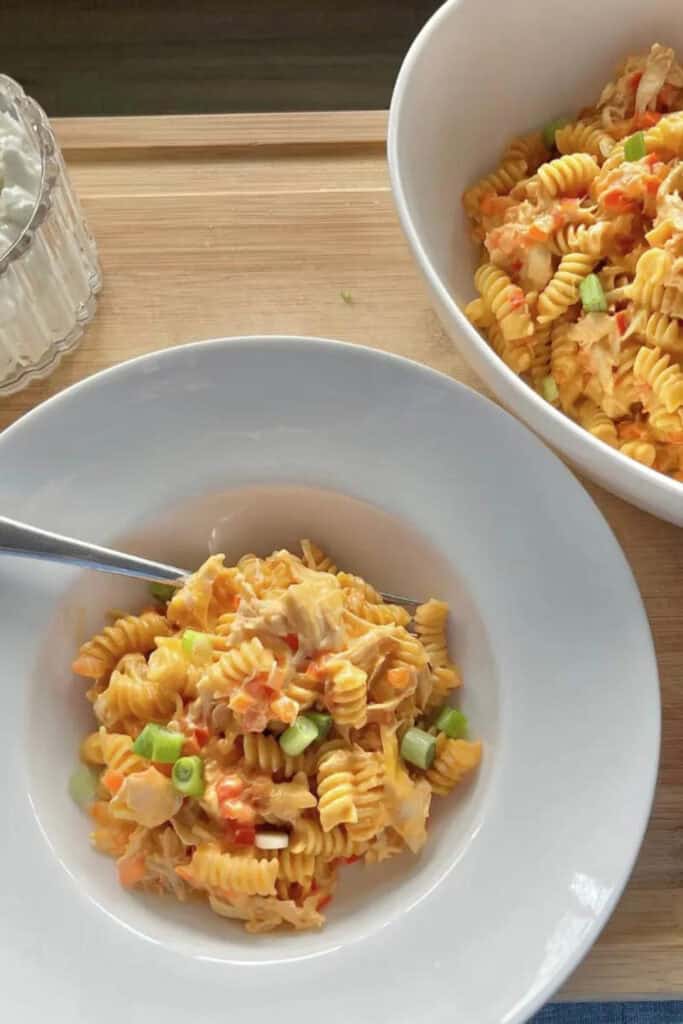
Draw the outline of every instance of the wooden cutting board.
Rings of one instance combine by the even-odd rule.
[[[327,336],[358,342],[418,360],[484,391],[438,325],[404,242],[392,204],[384,155],[386,116],[383,112],[245,115],[61,120],[55,124],[76,189],[100,249],[105,283],[96,319],[79,348],[49,380],[0,401],[0,428],[4,428],[42,400],[94,372],[135,355],[195,339],[226,335],[271,333]],[[591,485],[587,485],[623,545],[637,578],[653,630],[661,674],[663,706],[663,748],[656,802],[648,833],[628,889],[596,946],[561,991],[564,998],[683,994],[683,533]]]

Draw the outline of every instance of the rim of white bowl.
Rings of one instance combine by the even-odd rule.
[[[657,658],[648,618],[633,571],[608,521],[592,497],[557,455],[542,442],[526,424],[512,417],[519,429],[527,431],[572,480],[606,528],[614,546],[616,555],[621,558],[633,590],[633,595],[640,608],[646,630],[649,656],[652,661],[656,681],[655,696],[657,704],[656,757],[651,769],[647,797],[634,834],[635,839],[611,894],[594,917],[590,926],[560,969],[531,997],[516,1007],[507,1020],[509,1024],[522,1024],[551,998],[588,953],[610,918],[630,878],[645,836],[655,796],[661,748],[661,703]],[[218,343],[225,348],[234,345],[297,343],[314,344],[322,348],[356,350],[361,358],[374,357],[381,361],[398,362],[428,378],[435,377],[445,382],[455,391],[467,392],[499,417],[511,417],[509,413],[495,402],[459,381],[426,365],[396,354],[347,341],[314,336],[294,335],[243,335],[197,340],[163,349],[155,350],[104,369],[81,381],[76,382],[32,409],[0,434],[0,456],[4,447],[3,442],[25,423],[40,418],[43,413],[66,400],[75,392],[99,386],[103,379],[127,374],[135,367],[159,358],[172,358],[176,350],[207,350]]]
[[[535,392],[499,358],[469,322],[450,292],[434,269],[421,241],[410,213],[401,175],[398,147],[399,124],[408,84],[425,45],[463,0],[447,0],[424,25],[413,41],[401,65],[392,94],[389,111],[387,137],[387,159],[394,200],[402,228],[422,273],[440,301],[454,318],[469,344],[486,364],[502,391],[508,390],[516,404],[515,415],[523,416],[526,427],[543,432],[542,420],[548,420],[554,436],[566,436],[566,441],[548,439],[548,443],[566,446],[568,455],[589,476],[591,471],[583,468],[583,463],[591,455],[605,464],[613,464],[634,485],[654,486],[670,497],[683,499],[683,484],[609,447],[551,405]],[[516,411],[521,407],[526,413]]]

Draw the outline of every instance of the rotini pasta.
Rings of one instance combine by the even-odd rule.
[[[594,437],[647,466],[681,480],[679,453],[683,432],[678,374],[683,370],[683,90],[677,84],[683,73],[672,51],[655,43],[646,56],[628,58],[592,108],[584,109],[576,120],[560,126],[553,121],[543,129],[543,140],[554,144],[543,152],[537,135],[512,140],[504,152],[502,167],[514,167],[516,173],[495,173],[464,192],[463,201],[475,241],[483,242],[482,259],[473,279],[479,296],[464,307],[467,318],[487,339],[498,356],[543,398],[577,422]],[[644,353],[634,371],[639,351],[658,351],[653,363]],[[664,87],[650,92],[669,67]]]
[[[135,653],[146,654],[154,648],[156,636],[167,636],[171,631],[165,618],[156,612],[151,611],[138,616],[127,616],[119,619],[81,647],[78,656],[73,665],[73,671],[77,674],[95,679],[99,679],[108,675],[124,655]]]
[[[280,927],[317,928],[323,924],[322,906],[333,897],[341,865],[362,859],[374,864],[405,851],[418,852],[425,842],[431,792],[444,792],[475,767],[462,752],[481,745],[447,739],[453,714],[459,731],[465,719],[446,704],[460,677],[450,659],[446,628],[448,605],[432,598],[411,613],[398,604],[388,604],[366,580],[340,570],[312,541],[302,541],[302,558],[280,550],[265,558],[247,554],[235,566],[225,567],[222,556],[212,556],[159,611],[123,617],[83,646],[73,668],[94,684],[87,694],[100,727],[82,740],[80,755],[88,796],[83,798],[95,825],[90,839],[96,850],[116,858],[120,884],[187,899],[192,892],[200,893],[215,912],[257,933]],[[642,383],[666,410],[676,387],[663,368],[642,365]],[[519,140],[530,166],[539,158],[538,139]],[[545,360],[551,360],[550,328],[537,331],[536,344],[545,337]]]

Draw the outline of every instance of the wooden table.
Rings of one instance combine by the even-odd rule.
[[[417,275],[394,213],[384,156],[386,114],[379,112],[360,113],[247,115],[65,120],[55,123],[73,179],[101,253],[105,285],[96,319],[76,353],[47,381],[0,401],[0,429],[42,400],[90,374],[136,354],[211,336],[265,333],[321,335],[358,342],[413,358],[483,390],[441,330]],[[683,532],[629,506],[593,485],[587,485],[617,534],[635,571],[652,625],[660,667],[664,715],[662,760],[653,817],[630,885],[598,943],[561,992],[565,998],[683,995]]]

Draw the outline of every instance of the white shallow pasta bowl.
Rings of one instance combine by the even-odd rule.
[[[112,861],[89,848],[87,820],[66,794],[79,740],[92,725],[83,685],[68,668],[77,645],[101,624],[107,608],[141,608],[146,589],[129,581],[5,556],[0,558],[0,634],[4,654],[1,795],[5,824],[1,853],[0,985],[4,1010],[15,1019],[72,1024],[197,1020],[210,1024],[238,1015],[258,1024],[280,1020],[302,1024],[393,1021],[521,1022],[546,1000],[585,954],[605,923],[629,875],[649,816],[660,743],[658,681],[648,623],[629,567],[601,515],[568,470],[528,430],[490,402],[432,370],[367,349],[310,339],[218,340],[155,353],[90,378],[44,404],[0,436],[3,513],[45,527],[192,566],[218,548],[232,559],[251,548],[261,553],[311,535],[344,565],[387,590],[423,598],[434,594],[452,603],[451,643],[465,677],[463,706],[486,750],[474,784],[435,807],[422,856],[347,868],[322,932],[250,935],[203,907],[120,890]]]
[[[502,149],[514,135],[530,132],[559,114],[576,111],[592,102],[625,54],[646,51],[655,40],[683,51],[683,31],[678,0],[602,0],[581,12],[561,0],[506,0],[500,4],[478,0],[449,0],[427,23],[407,54],[396,83],[389,119],[388,157],[394,197],[404,232],[431,294],[436,311],[459,351],[505,406],[598,483],[637,506],[678,525],[683,525],[683,484],[635,462],[590,435],[542,399],[504,364],[464,316],[463,307],[477,294],[472,280],[477,260],[459,198],[465,189],[497,165]]]

